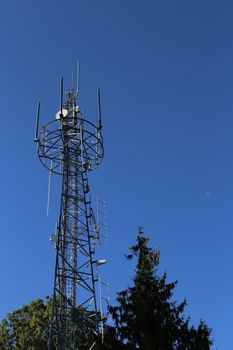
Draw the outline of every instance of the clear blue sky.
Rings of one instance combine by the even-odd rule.
[[[101,0],[5,1],[0,5],[0,91],[1,121],[0,132],[1,192],[0,269],[1,273],[0,304],[0,317],[31,300],[52,293],[54,251],[48,240],[58,216],[56,202],[57,182],[54,178],[50,217],[46,218],[46,203],[48,174],[37,159],[34,142],[35,108],[38,98],[42,104],[42,117],[45,122],[53,119],[59,104],[59,76],[63,75],[68,89],[72,69],[78,56],[81,61],[81,82],[80,103],[87,116],[94,120],[96,115],[96,87],[101,87],[106,156],[101,166],[91,177],[93,195],[98,194],[108,202],[108,242],[104,250],[109,264],[102,271],[111,284],[111,295],[126,286],[133,273],[133,266],[126,264],[123,255],[134,241],[138,225],[144,226],[144,231],[151,239],[151,245],[161,248],[161,270],[167,269],[169,280],[177,279],[179,283],[174,296],[179,300],[187,296],[188,304],[187,311],[195,325],[201,317],[212,327],[215,346],[225,350],[232,350],[233,237],[233,1],[188,1],[184,0],[118,1]]]

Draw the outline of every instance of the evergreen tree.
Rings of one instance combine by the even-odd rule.
[[[136,245],[130,248],[131,254],[126,257],[130,260],[134,258],[137,258],[136,273],[133,280],[133,285],[118,293],[117,299],[118,305],[109,308],[115,323],[116,329],[115,331],[116,339],[122,343],[122,348],[130,350],[138,349],[143,350],[209,350],[211,343],[209,329],[202,320],[197,328],[189,326],[189,319],[185,319],[184,314],[184,310],[186,303],[185,299],[181,304],[171,300],[177,282],[167,283],[167,277],[165,272],[160,278],[157,274],[157,270],[159,262],[159,251],[148,247],[149,240],[141,234],[138,234]]]

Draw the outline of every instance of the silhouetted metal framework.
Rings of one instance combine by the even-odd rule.
[[[94,258],[96,242],[99,238],[99,229],[91,206],[90,191],[88,180],[88,173],[95,169],[101,162],[104,154],[103,145],[100,102],[100,91],[97,89],[98,113],[98,125],[86,120],[77,104],[78,90],[73,89],[66,94],[66,99],[63,104],[63,79],[61,79],[61,92],[60,111],[56,114],[56,118],[38,131],[39,127],[39,120],[40,104],[38,108],[35,141],[38,147],[38,156],[42,163],[51,173],[62,175],[62,184],[59,223],[58,222],[54,239],[56,246],[56,255],[52,312],[49,342],[48,349],[67,350],[80,349],[80,343],[89,342],[88,348],[95,348],[95,335],[98,334],[101,321],[97,306],[95,287],[97,280],[97,262]]]

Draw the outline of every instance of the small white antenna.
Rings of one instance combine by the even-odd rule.
[[[56,249],[56,247],[58,239],[58,225],[56,221],[55,229],[54,234],[53,232],[50,236],[50,242],[54,244],[54,248]]]
[[[49,215],[50,201],[50,197],[51,185],[52,169],[52,159],[51,162],[49,173],[48,185],[48,189],[47,204],[47,216]]]

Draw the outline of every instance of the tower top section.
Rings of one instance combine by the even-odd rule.
[[[103,139],[102,134],[102,122],[100,98],[100,89],[97,89],[97,106],[98,116],[96,124],[85,118],[77,102],[77,98],[79,94],[78,79],[79,79],[77,74],[77,87],[75,90],[73,85],[71,90],[65,94],[65,98],[64,100],[63,83],[63,77],[60,81],[60,108],[51,122],[48,123],[39,130],[40,106],[40,102],[38,105],[36,121],[35,141],[38,147],[38,156],[44,166],[52,172],[60,175],[62,174],[66,155],[69,150],[76,150],[75,154],[75,158],[71,160],[71,167],[73,161],[75,165],[78,163],[82,172],[91,171],[98,167],[102,160],[104,155]],[[72,86],[73,84],[73,77],[72,79]]]

